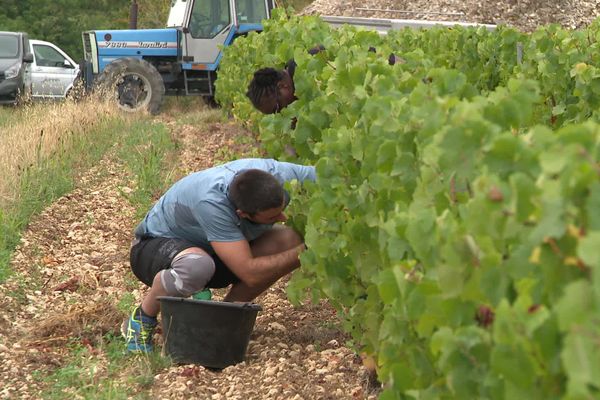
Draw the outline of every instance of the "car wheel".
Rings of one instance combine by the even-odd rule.
[[[32,95],[31,88],[27,88],[26,86],[23,86],[16,92],[15,97],[15,105],[18,106],[23,106],[27,104],[30,104],[32,100]]]

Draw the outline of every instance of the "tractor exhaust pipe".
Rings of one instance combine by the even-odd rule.
[[[129,29],[137,29],[138,11],[138,5],[137,0],[132,0],[131,7],[130,6],[129,25]]]

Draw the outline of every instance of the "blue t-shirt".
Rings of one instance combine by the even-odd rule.
[[[176,182],[157,202],[137,227],[134,234],[138,237],[144,236],[185,239],[206,250],[215,253],[209,242],[230,242],[244,240],[254,240],[266,231],[272,228],[272,224],[258,224],[239,217],[234,206],[227,197],[229,185],[238,172],[249,169],[259,169],[270,173],[281,183],[294,180],[302,182],[306,180],[315,180],[315,169],[311,166],[305,166],[268,159],[241,159],[191,174]]]

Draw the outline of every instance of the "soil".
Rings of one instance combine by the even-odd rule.
[[[303,14],[335,15],[405,19],[471,22],[500,25],[505,24],[525,32],[531,32],[540,26],[552,23],[556,23],[570,29],[578,29],[587,25],[600,15],[600,0],[511,0],[505,1],[483,0],[338,0],[316,0],[302,11]]]
[[[132,292],[137,304],[147,289],[133,277],[128,264],[128,252],[133,230],[137,221],[127,196],[134,189],[132,179],[116,157],[109,155],[79,178],[78,187],[51,205],[29,225],[13,258],[12,267],[17,273],[0,287],[0,399],[42,399],[49,383],[39,378],[72,363],[72,349],[74,345],[87,350],[81,357],[93,360],[94,370],[98,378],[105,375],[109,367],[102,337],[108,334],[119,335],[119,327],[126,313],[118,304]],[[375,399],[379,389],[357,354],[346,345],[348,339],[342,331],[334,310],[327,302],[292,307],[285,296],[285,278],[255,300],[261,307],[248,348],[246,361],[218,372],[195,365],[172,365],[162,369],[142,387],[152,399]],[[246,143],[251,142],[250,134],[232,123],[213,123],[203,129],[177,123],[167,113],[161,117],[182,145],[177,174],[182,175],[214,165],[216,155],[226,151],[238,153],[249,150],[249,145],[241,145],[237,137],[248,136]],[[140,375],[129,367],[118,373],[114,388],[131,388],[132,376]],[[58,398],[71,397],[67,386]],[[213,292],[215,300],[223,297],[224,290]],[[159,349],[163,334],[157,333],[155,339]],[[139,364],[148,364],[141,358]]]

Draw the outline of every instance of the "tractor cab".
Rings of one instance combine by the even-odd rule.
[[[181,61],[183,69],[213,71],[217,69],[221,54],[221,46],[228,46],[236,36],[243,35],[251,31],[262,31],[261,21],[270,18],[270,13],[273,6],[272,0],[173,0],[168,20],[167,26],[181,29],[182,33],[181,46]]]

